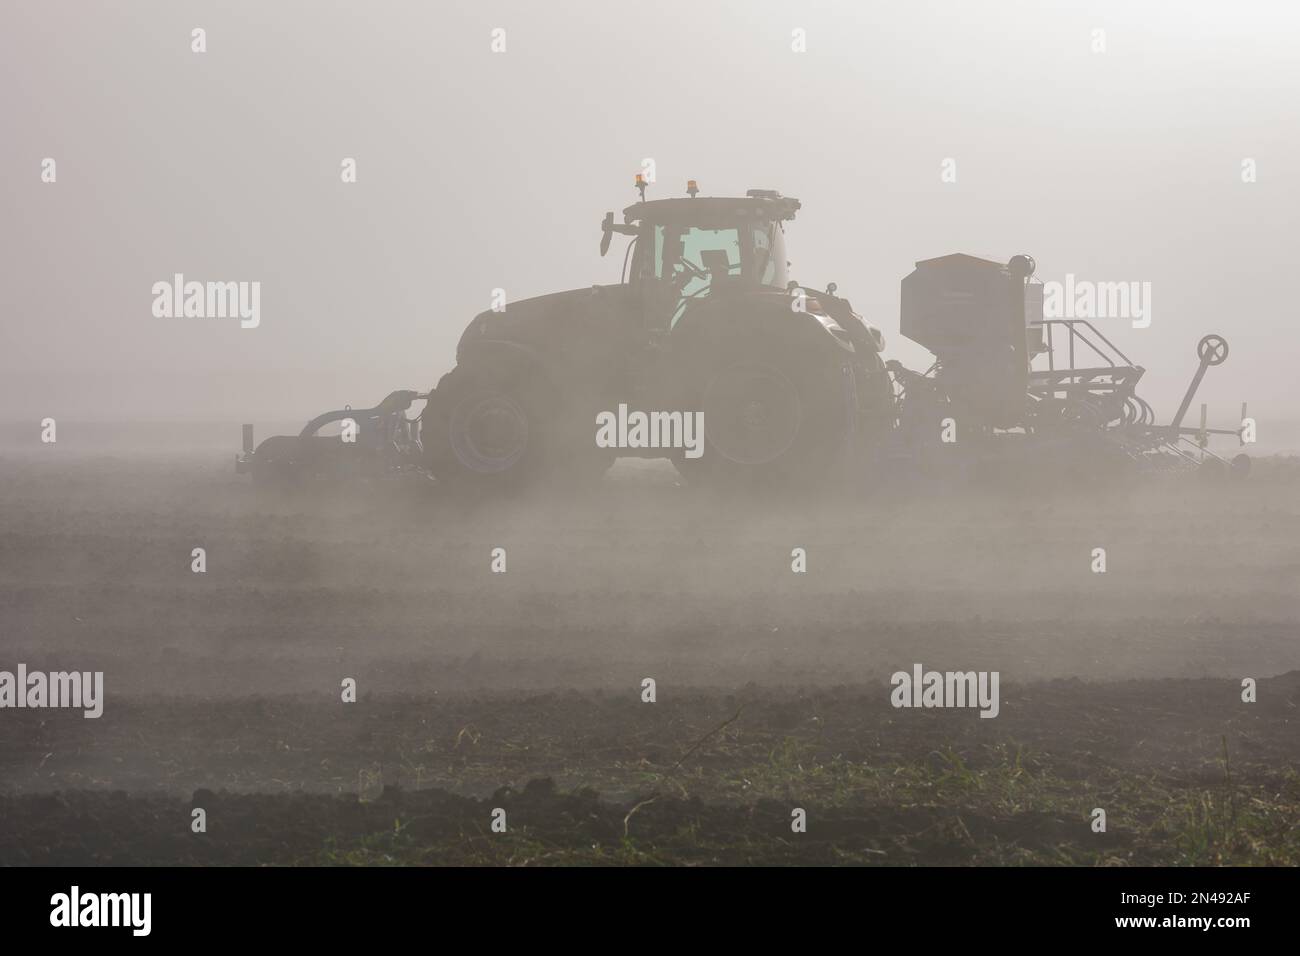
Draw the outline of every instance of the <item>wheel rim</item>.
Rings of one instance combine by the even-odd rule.
[[[792,446],[802,423],[802,409],[797,390],[787,377],[772,367],[747,365],[728,368],[714,377],[706,390],[703,404],[705,432],[711,447],[728,460],[747,465],[765,464],[779,458]]]
[[[522,408],[510,397],[501,393],[471,397],[460,403],[453,412],[449,427],[451,447],[459,461],[469,470],[483,474],[499,473],[514,467],[527,451],[529,436],[528,420]]]

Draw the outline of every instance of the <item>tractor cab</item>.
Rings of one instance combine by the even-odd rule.
[[[602,225],[602,254],[607,251],[613,232],[633,237],[625,254],[622,280],[639,304],[644,326],[650,334],[670,332],[694,304],[749,292],[785,292],[788,282],[784,222],[793,219],[801,203],[772,190],[749,190],[744,198],[699,197],[693,180],[688,185],[689,198],[641,201],[623,210],[623,225],[614,225],[612,212],[607,214]],[[638,182],[644,196],[644,182]]]

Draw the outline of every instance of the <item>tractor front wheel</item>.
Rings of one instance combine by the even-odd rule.
[[[853,414],[854,396],[846,387],[845,371],[821,355],[790,349],[783,352],[756,349],[746,354],[725,356],[701,369],[694,392],[704,419],[703,455],[698,459],[674,458],[678,470],[688,479],[729,487],[813,485],[829,477],[845,449],[849,415]]]

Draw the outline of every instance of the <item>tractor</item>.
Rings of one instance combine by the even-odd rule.
[[[645,183],[637,178],[642,199],[624,210],[621,223],[607,212],[601,226],[600,255],[607,255],[615,236],[627,237],[619,282],[524,299],[474,317],[458,343],[455,366],[433,389],[420,420],[425,465],[442,484],[507,487],[550,481],[576,485],[598,478],[618,456],[667,457],[689,480],[730,486],[817,481],[853,459],[893,425],[893,389],[882,359],[883,337],[829,287],[820,292],[789,281],[785,234],[801,203],[774,190],[750,189],[743,198],[703,197],[692,180],[684,198],[645,200]],[[689,415],[702,422],[702,443],[693,453],[682,444],[677,424]],[[634,426],[618,428],[619,442],[598,441],[598,422],[616,414]],[[639,421],[666,427],[636,428]]]

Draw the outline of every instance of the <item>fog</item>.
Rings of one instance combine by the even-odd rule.
[[[898,285],[915,260],[953,252],[1036,256],[1039,278],[1151,282],[1154,295],[1149,329],[1118,319],[1098,324],[1149,373],[1141,391],[1167,421],[1195,365],[1194,342],[1209,330],[1227,336],[1233,355],[1202,387],[1213,418],[1232,424],[1243,400],[1262,425],[1296,417],[1291,365],[1300,349],[1291,283],[1300,158],[1300,8],[1290,4],[1104,3],[1086,11],[1037,3],[796,4],[770,3],[376,4],[242,3],[6,4],[0,33],[1,272],[6,310],[0,328],[0,417],[119,420],[293,418],[345,403],[370,404],[395,387],[429,388],[451,366],[459,333],[499,287],[512,299],[618,279],[619,248],[599,259],[599,218],[636,200],[632,179],[646,157],[656,164],[650,198],[679,195],[690,177],[710,196],[773,187],[805,203],[788,233],[793,278],[815,287],[831,281],[887,333],[890,356],[924,369],[928,355],[898,337]],[[199,281],[261,281],[261,322],[154,317],[151,286],[178,273]],[[207,30],[207,53],[191,53],[192,28]],[[340,182],[343,158],[356,159],[357,183]],[[44,158],[57,160],[57,182],[41,182]],[[506,52],[491,52],[492,29],[505,29]],[[956,160],[957,182],[940,181],[945,158]],[[1245,158],[1256,160],[1258,182],[1241,181]],[[792,52],[794,29],[806,30],[806,53]],[[1093,53],[1094,29],[1105,29],[1106,52]]]
[[[1300,432],[1292,366],[1300,352],[1291,276],[1300,201],[1300,5],[1279,3],[739,2],[23,2],[0,9],[0,866],[659,865],[1084,866],[1294,867],[1298,864],[1300,463]],[[1166,432],[1089,433],[1105,402],[976,402],[956,361],[935,389],[911,382],[892,443],[875,442],[892,422],[876,356],[850,367],[788,337],[786,302],[759,293],[723,301],[724,336],[675,335],[670,360],[692,347],[685,389],[637,339],[609,336],[651,400],[632,414],[686,415],[679,441],[630,439],[625,397],[595,380],[608,409],[551,402],[540,376],[465,368],[436,396],[421,446],[393,406],[315,436],[290,437],[315,414],[438,383],[469,320],[498,302],[618,281],[625,237],[600,258],[601,218],[635,202],[634,174],[654,168],[648,198],[775,189],[804,203],[785,231],[793,279],[818,291],[832,281],[887,338],[886,356],[923,371],[932,357],[899,336],[900,282],[917,261],[953,253],[1033,257],[1045,283],[1137,284],[1143,313],[1096,322],[1147,373],[1138,391],[1168,423],[1196,367],[1196,341],[1215,331],[1232,349],[1200,389],[1214,426],[1234,428],[1243,401],[1259,424],[1253,463],[1152,447]],[[1107,924],[1116,895],[1006,893],[981,875],[971,905]],[[256,320],[168,316],[157,290],[184,281],[257,290]],[[96,674],[97,716],[45,692]],[[1020,410],[1033,438],[985,441],[985,423]],[[595,447],[575,440],[555,408],[587,409]],[[176,900],[213,901],[166,877],[171,923],[189,925]],[[608,463],[606,445],[681,457]],[[563,385],[590,375],[592,362],[555,363]],[[237,459],[242,421],[255,424],[257,450]],[[974,347],[981,370],[1017,356]],[[1242,451],[1230,431],[1209,449],[1230,459]],[[761,350],[730,347],[761,322]],[[10,908],[40,922],[45,899]],[[247,892],[225,909],[247,924]]]

